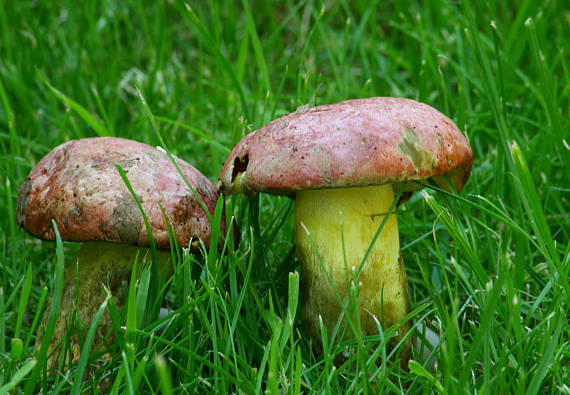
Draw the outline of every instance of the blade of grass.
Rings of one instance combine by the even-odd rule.
[[[23,381],[29,373],[33,370],[37,363],[37,360],[33,359],[28,361],[19,369],[15,372],[8,383],[0,387],[0,395],[6,395],[11,393],[11,391],[15,389],[19,383]]]
[[[147,301],[149,301],[149,289],[151,281],[151,269],[148,265],[144,265],[141,272],[136,295],[137,324],[137,328],[144,327],[151,319],[147,312]]]
[[[525,159],[517,143],[513,142],[511,145],[511,154],[514,160],[514,165],[517,171],[518,176],[514,185],[519,189],[519,194],[522,198],[522,202],[525,208],[536,237],[546,255],[545,257],[549,263],[559,275],[557,283],[565,289],[565,293],[567,297],[567,301],[570,302],[570,284],[567,280],[570,274],[570,267],[564,268],[561,263],[559,255],[554,243],[553,238],[547,223],[542,206],[541,202]]]
[[[441,383],[430,373],[420,364],[416,360],[411,360],[408,362],[408,366],[411,372],[415,374],[428,380],[435,388],[438,393],[442,394],[446,393]]]
[[[96,86],[92,85],[91,90],[92,94],[95,99],[97,106],[98,110],[102,117],[106,126],[106,130],[108,131],[109,135],[114,136],[115,134],[113,129],[113,125],[106,111]]]
[[[13,265],[15,265],[17,261],[17,245],[16,241],[18,238],[16,227],[16,215],[13,214],[15,211],[13,207],[12,198],[12,188],[11,183],[9,178],[7,177],[5,187],[6,185],[6,204],[7,212],[10,213],[7,218],[9,231],[8,235],[10,241],[13,241],[9,244],[11,263]],[[13,266],[12,269],[16,269]]]
[[[483,347],[493,333],[494,317],[496,310],[496,306],[499,302],[504,280],[501,276],[497,276],[494,281],[490,281],[487,285],[486,295],[484,295],[484,305],[485,309],[482,313],[481,318],[471,345],[471,351],[467,356],[465,360],[465,366],[460,375],[457,388],[472,388],[469,384],[469,380],[477,360],[482,352],[484,352]]]
[[[54,230],[56,242],[56,254],[55,277],[55,288],[53,293],[51,307],[49,313],[47,326],[42,328],[43,332],[42,336],[41,347],[37,356],[38,363],[33,367],[31,376],[27,381],[24,390],[25,394],[32,394],[35,390],[41,373],[44,372],[45,387],[47,387],[47,356],[58,316],[60,307],[63,290],[64,274],[64,256],[63,243],[55,221],[52,218],[52,225]]]
[[[146,374],[146,368],[148,364],[149,359],[148,354],[150,353],[151,347],[147,347],[145,355],[141,359],[136,361],[137,366],[132,376],[132,385],[134,389],[138,389],[142,381]],[[149,343],[153,342],[151,340]]]
[[[164,117],[158,116],[154,116],[154,118],[160,121],[175,125],[189,131],[202,139],[208,143],[209,145],[218,149],[221,154],[228,155],[232,149],[214,137],[209,135],[203,131],[197,128],[179,121],[174,120]]]
[[[3,48],[6,52],[5,57],[5,61],[12,64],[12,45],[10,45],[11,41],[11,36],[9,33],[7,19],[6,15],[6,11],[9,8],[5,5],[9,2],[2,0],[0,3],[0,25],[2,30]]]
[[[131,277],[129,285],[129,291],[127,299],[127,309],[126,324],[125,339],[127,344],[128,350],[134,352],[134,345],[136,341],[136,333],[138,320],[137,317],[137,307],[136,294],[137,296],[136,287],[137,260],[136,258],[131,271]],[[132,353],[129,353],[129,362],[133,360],[134,356]]]
[[[546,59],[540,47],[539,41],[537,36],[534,22],[532,18],[528,18],[524,23],[526,29],[530,40],[531,53],[540,73],[540,81],[543,85],[543,90],[544,94],[541,101],[547,114],[552,127],[550,128],[546,128],[546,131],[554,134],[560,136],[564,135],[565,132],[561,125],[560,115],[557,103],[557,99],[556,90],[553,85],[554,76],[552,75]],[[554,145],[554,149],[558,150],[558,146]]]
[[[106,290],[107,294],[105,300],[101,303],[91,324],[81,350],[81,354],[73,382],[73,385],[70,392],[72,395],[76,395],[81,392],[81,388],[84,382],[83,379],[85,375],[88,361],[92,351],[92,346],[99,322],[101,319],[107,307],[110,296],[109,290]]]
[[[190,24],[198,34],[199,39],[204,43],[206,48],[210,49],[214,54],[226,72],[230,79],[240,98],[242,112],[244,113],[246,120],[250,118],[243,89],[234,71],[233,66],[226,57],[220,50],[208,31],[202,23],[199,18],[188,3],[184,3],[187,12],[184,14],[188,17]]]
[[[269,73],[265,59],[263,48],[260,41],[255,25],[255,21],[251,13],[247,0],[242,0],[242,4],[244,12],[245,13],[247,22],[246,27],[249,33],[254,51],[256,62],[259,69],[261,73],[263,83],[266,93],[268,93],[271,98],[272,94],[272,91]]]
[[[2,319],[0,319],[0,354],[4,354],[5,353],[6,345],[5,340],[6,342],[6,337],[5,320],[3,319],[4,315],[2,315]],[[0,286],[0,311],[4,313],[6,308],[5,300],[4,291],[3,287]],[[3,378],[3,373],[1,377]],[[2,382],[1,380],[0,383]]]
[[[302,370],[302,360],[301,347],[297,345],[296,352],[296,356],[294,376],[293,389],[293,394],[295,395],[299,395],[301,392],[301,382],[303,381]]]
[[[166,362],[164,358],[160,356],[155,356],[154,363],[155,367],[159,380],[160,387],[162,394],[169,395],[173,393],[171,376]]]
[[[214,265],[218,260],[219,256],[218,245],[220,237],[222,236],[220,231],[221,227],[220,228],[223,211],[224,202],[223,197],[219,197],[216,206],[213,219],[211,222],[211,237],[207,261],[209,265]]]
[[[513,161],[509,153],[508,143],[511,139],[510,129],[508,128],[503,109],[503,101],[500,96],[495,83],[495,77],[487,51],[483,48],[481,33],[477,26],[470,3],[465,0],[461,1],[464,16],[467,18],[468,27],[465,31],[469,44],[475,55],[473,58],[477,63],[477,67],[483,82],[484,91],[489,102],[489,106],[492,113],[499,136],[500,149],[499,157],[506,160],[508,168],[513,170]],[[500,190],[503,184],[502,174],[505,172],[497,172],[497,182]],[[497,167],[501,164],[497,162]]]
[[[12,155],[19,157],[21,154],[20,145],[16,143],[17,136],[13,112],[5,90],[2,82],[2,78],[0,78],[0,100],[3,106],[6,118],[8,128],[9,136],[10,147],[9,152]],[[19,167],[15,169],[16,161],[8,161],[7,166],[7,170],[6,175],[8,176],[8,180],[16,177],[20,178]],[[4,15],[1,11],[0,14]]]
[[[19,338],[22,323],[28,302],[32,284],[32,267],[30,262],[27,269],[25,280],[21,292],[17,318],[16,323],[16,328],[14,334],[14,338]]]
[[[79,117],[89,125],[95,132],[99,136],[109,136],[111,135],[105,126],[101,123],[82,106],[51,85],[47,78],[41,74],[38,69],[36,74],[37,78],[45,84],[54,95],[58,99],[66,106],[70,108],[76,112]]]
[[[269,360],[269,364],[267,374],[267,386],[269,393],[274,394],[278,394],[279,392],[278,380],[280,375],[278,365],[280,358],[281,353],[279,351],[279,340],[281,333],[282,323],[278,319],[279,323],[274,325],[272,337],[268,345],[269,350],[270,348]]]
[[[41,293],[36,307],[36,311],[33,318],[32,322],[29,328],[29,331],[24,344],[24,349],[28,349],[30,343],[32,339],[33,333],[35,333],[36,328],[41,316],[43,310],[43,306],[48,293],[48,288],[44,287]]]
[[[264,351],[257,374],[256,386],[255,391],[256,394],[262,393],[263,378],[265,377],[265,370],[267,366],[267,363],[269,359],[271,348],[271,341],[268,342],[270,343],[265,346]]]
[[[295,318],[298,305],[299,295],[299,273],[295,272],[293,273],[289,273],[288,292],[288,298],[286,318],[283,326],[279,348],[283,354],[287,340],[290,342],[291,350],[294,350],[294,337],[293,335]]]
[[[127,389],[129,395],[135,395],[135,389],[133,383],[130,364],[131,364],[128,360],[127,354],[123,351],[121,354],[122,361],[122,365],[124,373],[126,384]]]
[[[533,372],[532,379],[529,385],[527,394],[537,394],[541,389],[541,384],[550,370],[552,365],[552,361],[557,347],[564,323],[568,326],[568,322],[566,317],[559,313],[554,314],[555,321],[553,324],[555,327],[554,332],[547,337],[545,337],[546,349],[545,349],[539,364]]]

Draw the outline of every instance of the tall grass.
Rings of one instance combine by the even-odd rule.
[[[570,203],[570,132],[568,9],[563,1],[402,1],[304,2],[282,1],[203,2],[165,1],[36,1],[0,1],[0,361],[0,395],[10,391],[99,392],[125,393],[148,392],[327,392],[570,393],[570,334]],[[84,353],[76,364],[61,360],[57,374],[46,374],[47,347],[36,338],[43,313],[55,318],[61,293],[64,259],[69,265],[78,251],[75,243],[40,243],[18,228],[15,212],[17,189],[36,162],[61,142],[90,136],[113,135],[164,146],[214,180],[232,146],[246,133],[298,107],[370,96],[403,96],[426,102],[450,116],[467,135],[475,154],[472,177],[459,197],[428,186],[399,209],[402,254],[407,267],[413,311],[410,318],[434,330],[441,337],[433,352],[438,362],[433,370],[418,351],[408,367],[387,362],[387,342],[394,328],[379,328],[378,335],[360,338],[348,335],[339,342],[326,341],[323,355],[307,340],[299,311],[303,284],[295,252],[291,199],[272,196],[232,197],[226,203],[228,225],[233,215],[242,233],[237,249],[229,239],[223,247],[191,255],[179,245],[173,251],[174,271],[166,294],[148,289],[152,276],[148,270],[133,271],[126,316],[117,312],[111,294],[105,305],[113,317],[115,342],[106,350],[90,348],[91,325],[80,345]],[[142,319],[139,313],[160,303],[172,311],[166,317]]]

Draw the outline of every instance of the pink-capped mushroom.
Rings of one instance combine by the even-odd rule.
[[[298,254],[303,274],[303,316],[308,334],[320,344],[321,336],[319,317],[330,334],[336,324],[342,306],[331,285],[331,281],[343,301],[380,226],[393,204],[395,195],[402,191],[401,201],[406,200],[427,178],[444,189],[460,191],[469,177],[472,164],[472,150],[466,138],[449,118],[428,105],[404,98],[375,97],[310,108],[283,116],[246,136],[234,147],[223,167],[218,182],[218,188],[224,195],[240,193],[251,194],[262,192],[295,196],[294,220]],[[358,297],[362,334],[377,334],[377,321],[387,328],[401,321],[410,310],[407,279],[400,251],[397,218],[393,211],[387,219],[362,268],[357,280],[360,286]],[[398,327],[398,340],[411,328],[409,322]]]
[[[197,195],[212,216],[219,196],[214,186],[203,174],[187,163],[176,158],[177,166],[195,191],[195,195],[164,151],[139,142],[121,138],[98,137],[70,141],[55,148],[36,165],[19,189],[17,213],[19,223],[30,235],[53,242],[55,235],[51,220],[55,221],[62,240],[82,242],[77,261],[77,267],[69,268],[66,273],[60,311],[52,342],[54,348],[65,335],[66,321],[75,309],[79,322],[88,327],[106,296],[105,287],[111,290],[117,307],[121,308],[125,300],[124,283],[129,281],[135,257],[139,254],[139,262],[150,257],[150,239],[140,210],[114,164],[119,164],[124,171],[147,216],[157,250],[159,266],[165,269],[171,246],[165,214],[180,247],[199,248],[200,241],[209,246],[212,230],[208,215],[198,201]],[[110,317],[105,315],[100,324],[97,334],[99,341],[111,327]],[[222,220],[222,232],[226,231]]]

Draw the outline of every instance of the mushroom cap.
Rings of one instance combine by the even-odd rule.
[[[168,230],[160,204],[163,208],[180,246],[187,246],[191,238],[199,239],[209,246],[211,234],[210,221],[195,196],[164,151],[139,142],[121,138],[97,137],[70,141],[55,148],[36,165],[19,189],[17,215],[19,224],[32,235],[45,240],[55,240],[55,234],[51,221],[55,220],[62,239],[70,241],[104,241],[149,247],[149,238],[141,212],[114,164],[120,164],[141,203],[150,225],[157,249],[170,250]],[[213,216],[218,197],[215,187],[206,177],[188,163],[176,158],[177,166]]]
[[[473,154],[469,143],[455,124],[446,116],[428,105],[404,98],[375,97],[364,99],[348,100],[337,104],[318,106],[286,115],[245,136],[234,148],[222,168],[217,187],[223,194],[265,192],[279,194],[293,194],[298,190],[363,186],[425,179],[446,174],[456,190],[461,190],[470,175]],[[446,188],[448,182],[444,179],[436,177],[436,182]]]

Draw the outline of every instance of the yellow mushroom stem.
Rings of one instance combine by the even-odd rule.
[[[394,199],[391,183],[386,185],[332,189],[308,190],[297,193],[295,205],[295,228],[298,254],[302,267],[304,283],[304,318],[309,335],[320,344],[321,334],[319,323],[319,315],[330,336],[341,312],[341,305],[325,272],[326,270],[343,303],[346,298],[352,281],[360,286],[358,301],[362,335],[378,334],[377,320],[386,330],[403,318],[410,310],[408,287],[405,270],[400,253],[397,218],[394,212],[389,216],[367,259],[364,263],[357,280],[356,277],[363,259]],[[398,338],[404,335],[410,327],[409,323],[398,327]]]

